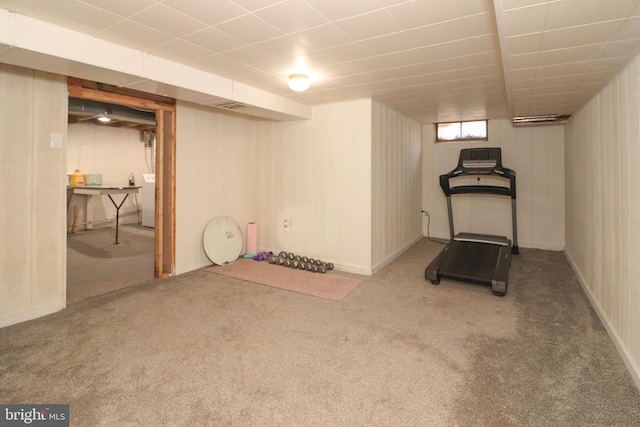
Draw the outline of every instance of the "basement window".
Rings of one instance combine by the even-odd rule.
[[[488,141],[488,120],[481,120],[479,121],[469,121],[440,123],[436,123],[436,142],[457,141]]]

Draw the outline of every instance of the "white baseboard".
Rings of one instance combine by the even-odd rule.
[[[31,320],[51,314],[55,313],[65,308],[65,302],[59,302],[59,303],[37,308],[32,310],[15,314],[0,318],[0,328],[9,326]]]
[[[602,308],[587,285],[585,280],[568,252],[564,249],[564,253],[568,260],[581,285],[591,304],[612,340],[615,346],[637,387],[640,391],[640,368],[633,363],[633,359],[629,353],[628,349],[624,346],[623,342],[615,330],[611,325]]]
[[[419,241],[425,237],[421,234],[421,235],[417,236],[412,240],[406,244],[390,256],[376,265],[372,269],[372,273],[376,273],[399,257],[400,256]]]

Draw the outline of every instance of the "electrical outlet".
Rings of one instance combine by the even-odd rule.
[[[283,221],[283,225],[284,231],[290,231],[291,223],[292,222],[288,219],[286,219]]]

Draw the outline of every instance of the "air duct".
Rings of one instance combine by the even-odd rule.
[[[100,117],[107,117],[115,122],[124,122],[136,125],[155,126],[156,124],[155,115],[154,111],[141,110],[118,105],[83,99],[70,97],[68,109],[70,116],[80,117],[77,121],[91,121]]]
[[[523,116],[519,116],[513,117],[513,125],[517,127],[520,126],[546,125],[555,124],[566,124],[571,116],[567,114],[568,115],[564,115],[553,114],[549,115],[543,115]]]

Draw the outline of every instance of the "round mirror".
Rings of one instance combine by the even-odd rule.
[[[226,216],[220,216],[212,219],[205,228],[203,236],[203,242],[205,253],[212,262],[218,265],[228,264],[238,259],[242,251],[243,245],[243,238],[241,230],[237,223],[232,219]]]

